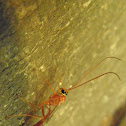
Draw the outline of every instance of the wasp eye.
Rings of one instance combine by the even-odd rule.
[[[64,90],[62,90],[60,91],[64,94],[65,93]]]
[[[68,94],[64,91],[66,90],[61,90],[61,93],[66,95]]]

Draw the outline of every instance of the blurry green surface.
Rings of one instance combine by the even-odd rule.
[[[5,11],[0,11],[3,21],[8,18],[6,27],[0,24],[0,28],[4,28],[0,32],[0,96],[1,94],[0,103],[0,126],[20,126],[23,122],[23,118],[14,118],[7,120],[3,119],[7,115],[24,113],[29,110],[28,106],[17,98],[15,94],[18,94],[28,101],[38,105],[52,93],[48,87],[35,73],[32,69],[35,68],[51,83],[54,88],[56,87],[58,82],[57,78],[62,80],[63,84],[68,88],[73,84],[84,76],[94,65],[107,56],[115,56],[123,59],[123,63],[113,59],[107,60],[88,76],[85,80],[90,79],[105,72],[112,71],[118,73],[121,78],[121,82],[113,75],[107,75],[80,88],[69,92],[66,102],[58,108],[54,116],[48,121],[47,126],[70,126],[109,126],[109,119],[120,105],[126,102],[126,77],[126,57],[125,53],[126,47],[126,5],[126,0],[111,0],[107,1],[99,0],[94,1],[90,0],[80,0],[80,2],[73,0],[70,2],[55,0],[50,1],[46,0],[39,0],[35,1],[29,0],[26,2],[21,0],[16,2],[12,1],[7,2],[1,1],[0,9]]]

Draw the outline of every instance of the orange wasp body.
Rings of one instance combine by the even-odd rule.
[[[66,96],[70,90],[72,90],[81,86],[87,83],[100,77],[107,74],[115,74],[120,80],[120,77],[118,76],[119,75],[113,72],[110,72],[104,73],[100,75],[85,82],[81,84],[79,84],[80,82],[100,64],[105,60],[109,58],[113,58],[118,60],[122,60],[121,59],[114,57],[106,57],[97,64],[86,74],[85,75],[83,78],[76,83],[70,88],[69,89],[61,88],[60,88],[58,84],[59,90],[58,88],[57,92],[55,92],[50,83],[44,78],[39,74],[42,79],[48,84],[53,93],[48,99],[49,100],[47,100],[43,102],[38,106],[32,104],[25,101],[25,100],[18,96],[22,101],[33,107],[37,108],[41,108],[42,113],[42,117],[34,116],[29,114],[17,115],[7,116],[8,118],[18,116],[26,116],[34,118],[37,118],[41,120],[39,121],[35,124],[32,126],[42,126],[46,119],[49,118],[49,117],[51,114],[53,110],[51,110],[50,106],[54,106],[55,107],[61,104],[65,101],[66,97]],[[44,109],[43,107],[45,106],[48,110],[48,112],[47,112],[45,116]],[[38,74],[36,70],[34,71]]]

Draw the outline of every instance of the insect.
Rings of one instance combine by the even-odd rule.
[[[104,60],[112,58],[114,59],[121,60],[121,59],[114,57],[107,57],[105,58],[95,65],[89,72],[84,75],[82,79],[81,79],[77,82],[71,87],[69,89],[61,88],[60,87],[58,83],[58,89],[56,92],[53,88],[49,82],[49,81],[44,78],[43,77],[40,73],[39,75],[38,73],[35,69],[36,74],[38,74],[45,83],[48,84],[48,85],[50,88],[52,92],[52,96],[51,94],[48,99],[40,104],[39,106],[26,102],[24,99],[19,96],[18,97],[24,102],[31,106],[36,108],[41,109],[42,117],[32,115],[28,114],[17,115],[7,116],[7,118],[9,118],[19,116],[24,116],[40,119],[40,121],[39,121],[35,124],[32,126],[42,126],[43,124],[46,120],[50,116],[52,112],[55,108],[56,107],[61,104],[64,103],[64,102],[69,91],[70,91],[83,85],[88,83],[89,82],[93,80],[98,79],[98,78],[108,74],[113,74],[117,76],[119,80],[120,80],[120,79],[119,75],[113,72],[107,72],[93,78],[83,83],[79,84],[84,78],[92,72],[95,68],[101,64]],[[44,105],[47,109],[47,113],[45,115],[44,109]],[[54,109],[52,110],[51,111],[51,106],[54,106]]]

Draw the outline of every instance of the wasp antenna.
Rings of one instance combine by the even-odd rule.
[[[120,58],[114,57],[107,57],[103,59],[99,62],[88,72],[84,75],[84,77],[74,84],[72,87],[76,86],[78,84],[87,76],[97,67],[105,60],[111,58],[112,58],[122,61]]]
[[[79,87],[89,82],[99,78],[99,77],[103,76],[107,74],[114,74],[119,78],[117,79],[121,80],[118,74],[113,72],[106,72],[108,73],[104,73],[100,75],[89,80],[79,85],[69,88],[68,91]]]

